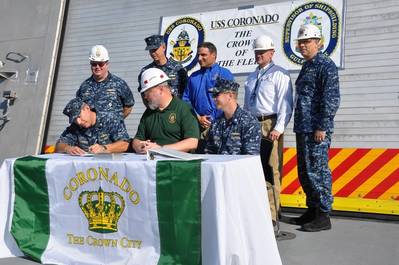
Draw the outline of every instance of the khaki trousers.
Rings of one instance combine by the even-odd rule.
[[[262,134],[262,140],[263,144],[261,144],[261,158],[263,166],[265,177],[269,201],[271,211],[272,219],[275,220],[279,210],[280,210],[280,204],[281,178],[282,159],[283,153],[283,134],[280,135],[279,140],[271,141],[268,139],[270,133],[273,129],[276,123],[276,118],[271,118],[260,122]],[[272,184],[269,178],[273,178],[275,193],[276,200],[275,200],[272,189]],[[275,205],[277,205],[277,210],[275,206]]]

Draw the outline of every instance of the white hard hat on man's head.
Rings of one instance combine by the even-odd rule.
[[[321,32],[319,28],[313,24],[307,24],[301,26],[298,32],[297,39],[295,40],[300,40],[311,39],[315,38],[316,39],[321,39]]]
[[[107,49],[102,45],[96,45],[91,48],[90,56],[89,54],[89,60],[92,61],[102,62],[110,60],[109,59],[109,55]]]
[[[141,89],[140,93],[143,93],[149,89],[154,87],[169,80],[171,80],[170,79],[166,73],[160,69],[156,68],[149,68],[142,73],[140,82],[141,84]]]
[[[265,35],[260,35],[254,42],[254,43],[253,47],[255,51],[260,50],[268,50],[275,49],[275,46],[273,40],[269,37]]]

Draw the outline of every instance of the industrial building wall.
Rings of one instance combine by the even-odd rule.
[[[144,49],[144,37],[159,32],[160,20],[161,16],[171,16],[235,8],[248,5],[263,5],[279,1],[194,1],[190,0],[180,1],[169,1],[153,0],[143,1],[121,0],[100,0],[94,1],[70,0],[64,40],[47,139],[47,144],[54,144],[60,134],[67,125],[67,119],[62,114],[62,110],[68,100],[72,98],[82,81],[90,76],[88,55],[91,45],[104,44],[110,52],[110,71],[126,80],[134,93],[136,101],[133,112],[126,120],[129,133],[133,137],[144,108],[137,90],[137,76],[140,69],[150,62],[150,57]],[[352,0],[346,2],[345,52],[344,59],[345,69],[339,71],[341,83],[342,103],[336,118],[336,131],[333,141],[333,146],[338,147],[399,148],[399,54],[397,50],[399,42],[399,2],[394,0],[383,1],[371,0]],[[296,146],[291,122],[286,131],[286,146]],[[239,101],[243,102],[243,84],[247,75],[240,75],[235,77],[241,85]],[[293,83],[298,73],[292,73]]]
[[[49,103],[52,87],[53,76],[55,69],[56,58],[62,24],[65,1],[43,0],[0,0],[0,131],[0,163],[6,158],[34,154],[41,152]],[[7,104],[6,94],[16,94],[17,99]]]
[[[340,72],[342,103],[336,119],[335,147],[364,147],[399,148],[399,55],[398,51],[399,43],[399,1],[353,0],[347,2],[345,52],[345,70]]]

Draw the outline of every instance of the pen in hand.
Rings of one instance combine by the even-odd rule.
[[[98,139],[96,138],[94,142],[89,148],[89,152],[92,153],[93,153],[93,148],[97,143]]]

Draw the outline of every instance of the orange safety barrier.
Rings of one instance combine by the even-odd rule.
[[[51,154],[55,152],[55,145],[46,145],[44,149],[44,153],[47,154]]]
[[[352,148],[331,148],[329,154],[329,165],[332,172],[334,201],[333,206],[333,210],[388,214],[399,215],[399,149],[374,149]],[[283,172],[281,198],[282,206],[291,207],[306,207],[305,199],[306,197],[301,187],[297,174],[296,148],[285,148],[283,162]]]

